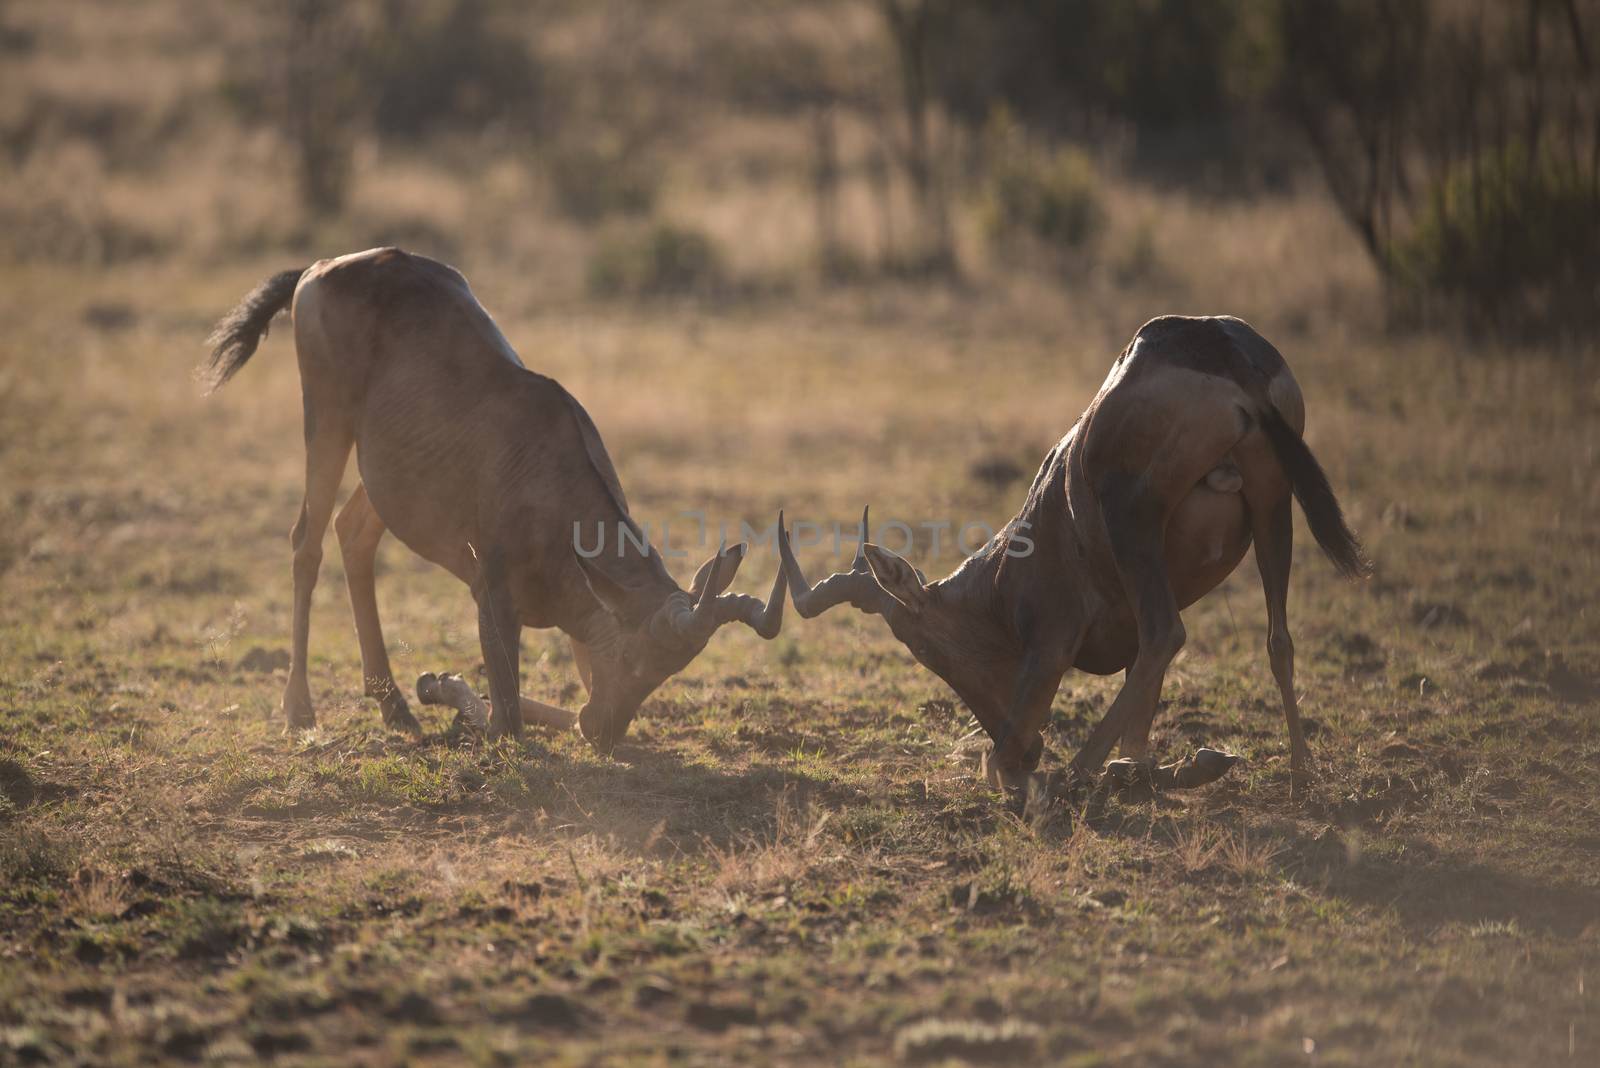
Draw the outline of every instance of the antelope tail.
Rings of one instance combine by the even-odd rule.
[[[1321,466],[1300,435],[1286,423],[1275,407],[1268,405],[1259,417],[1276,457],[1289,476],[1294,495],[1299,502],[1317,542],[1338,570],[1347,577],[1360,578],[1371,574],[1372,568],[1355,533],[1348,526],[1339,503]]]
[[[238,305],[216,324],[207,340],[211,350],[198,372],[210,392],[220,389],[253,355],[261,339],[267,334],[271,320],[280,312],[287,310],[305,268],[281,271],[261,283],[245,296]]]

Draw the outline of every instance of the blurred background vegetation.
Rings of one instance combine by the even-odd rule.
[[[1277,201],[1330,205],[1365,257],[1383,322],[1513,335],[1583,336],[1600,309],[1600,4],[1593,0],[991,0],[660,0],[362,0],[241,5],[220,0],[155,0],[139,4],[13,0],[0,5],[0,256],[15,262],[106,265],[180,256],[189,263],[326,255],[383,242],[516,272],[546,300],[685,296],[728,300],[817,288],[945,279],[958,286],[1002,286],[1020,273],[1056,284],[1133,288],[1178,303],[1197,240],[1252,240],[1184,226],[1182,213]],[[1325,251],[1309,226],[1302,255],[1315,262]]]

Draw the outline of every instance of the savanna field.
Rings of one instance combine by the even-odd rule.
[[[1102,160],[1100,253],[1064,267],[1011,263],[957,204],[961,277],[816,279],[794,252],[811,233],[804,147],[770,122],[718,113],[670,147],[656,209],[714,239],[727,283],[690,296],[611,295],[594,286],[595,231],[561,215],[534,156],[444,140],[428,151],[365,143],[353,154],[349,208],[334,221],[294,225],[294,178],[275,137],[174,109],[220,77],[240,29],[218,5],[148,4],[115,27],[92,11],[13,4],[4,15],[31,43],[6,59],[11,99],[185,117],[159,152],[47,130],[0,187],[0,662],[0,1063],[412,1063],[1585,1064],[1600,1058],[1600,375],[1592,345],[1494,340],[1451,326],[1387,330],[1380,279],[1314,179],[1248,196],[1213,196],[1141,180]],[[1138,325],[1161,312],[1239,314],[1280,348],[1306,395],[1307,435],[1378,568],[1363,584],[1339,579],[1299,519],[1289,616],[1317,781],[1291,799],[1286,737],[1265,652],[1266,610],[1251,561],[1183,616],[1189,641],[1168,675],[1152,744],[1164,760],[1209,744],[1245,758],[1217,785],[1145,799],[1113,792],[1021,814],[976,778],[976,722],[876,619],[843,609],[809,621],[790,612],[775,642],[731,626],[653,695],[611,759],[548,731],[493,744],[450,736],[446,711],[413,703],[424,738],[387,732],[363,684],[337,543],[330,530],[312,612],[310,675],[319,727],[286,734],[281,713],[291,606],[289,533],[304,489],[299,385],[287,319],[227,389],[207,397],[192,376],[211,324],[269,273],[390,240],[459,266],[528,366],[559,379],[595,417],[640,522],[672,524],[680,583],[703,556],[685,512],[765,531],[777,515],[850,527],[865,503],[883,520],[1003,523]],[[470,592],[388,538],[379,552],[378,598],[397,679],[455,670],[486,688]],[[1111,702],[1121,679],[1068,674],[1052,707],[1046,766],[1060,766]],[[584,698],[565,638],[524,632],[522,693],[571,708]],[[838,211],[848,241],[877,241],[870,183],[845,180]],[[594,37],[585,14],[563,7],[549,46],[573,63]],[[771,542],[753,547],[734,588],[764,596],[778,559]],[[821,545],[800,554],[812,581],[849,561]],[[932,577],[960,562],[922,542],[913,558]]]

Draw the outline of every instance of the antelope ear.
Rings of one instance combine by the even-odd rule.
[[[709,594],[713,598],[720,595],[733,580],[745,556],[747,547],[743,542],[712,555],[698,570],[693,581],[690,594],[697,602],[706,591],[707,583],[714,578]]]
[[[573,556],[590,591],[601,604],[614,615],[630,625],[637,626],[650,614],[647,609],[641,616],[637,598],[632,595],[633,591],[615,581],[603,571],[597,559],[587,558],[575,551]]]
[[[915,616],[920,615],[928,600],[928,591],[916,569],[902,557],[875,544],[868,543],[861,547],[874,578],[881,588],[906,608]]]

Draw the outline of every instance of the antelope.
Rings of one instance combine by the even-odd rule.
[[[251,358],[275,314],[290,308],[303,393],[307,484],[292,536],[294,590],[291,663],[282,705],[291,730],[316,724],[306,673],[311,598],[322,558],[321,546],[351,450],[355,449],[360,481],[334,522],[347,576],[368,697],[377,699],[386,725],[418,734],[422,731],[393,678],[376,605],[373,560],[385,532],[468,585],[477,604],[479,637],[490,689],[489,735],[519,737],[524,718],[561,729],[576,724],[590,744],[608,753],[621,738],[646,697],[699,654],[718,627],[737,620],[771,640],[781,627],[785,599],[781,569],[765,604],[750,595],[725,593],[744,558],[744,545],[722,548],[701,566],[688,592],[680,588],[632,519],[615,468],[588,413],[557,381],[527,369],[459,273],[442,262],[384,247],[324,261],[267,278],[215,327],[204,372],[218,389]],[[519,640],[522,627],[557,628],[567,634],[588,699],[578,715],[519,696]],[[579,553],[577,530],[614,530],[615,550]]]
[[[1316,539],[1340,573],[1364,577],[1371,569],[1317,460],[1303,441],[1304,405],[1300,389],[1278,350],[1237,317],[1165,317],[1145,323],[1122,352],[1086,411],[1047,455],[1020,510],[998,534],[947,577],[931,582],[903,557],[869,541],[866,512],[852,569],[808,585],[779,514],[779,553],[796,612],[809,619],[840,603],[881,616],[915,659],[944,680],[969,707],[992,742],[983,773],[996,785],[1018,790],[1029,783],[1043,752],[1043,728],[1062,677],[1072,667],[1097,675],[1126,671],[1122,689],[1067,768],[1068,789],[1090,782],[1120,737],[1122,758],[1106,770],[1109,779],[1165,787],[1199,787],[1224,775],[1235,758],[1204,748],[1183,762],[1157,767],[1149,754],[1149,736],[1166,670],[1186,640],[1180,612],[1227,578],[1253,542],[1268,613],[1267,655],[1279,690],[1290,746],[1292,791],[1308,783],[1312,768],[1294,690],[1294,653],[1286,612],[1293,534],[1291,497],[1298,499]]]

